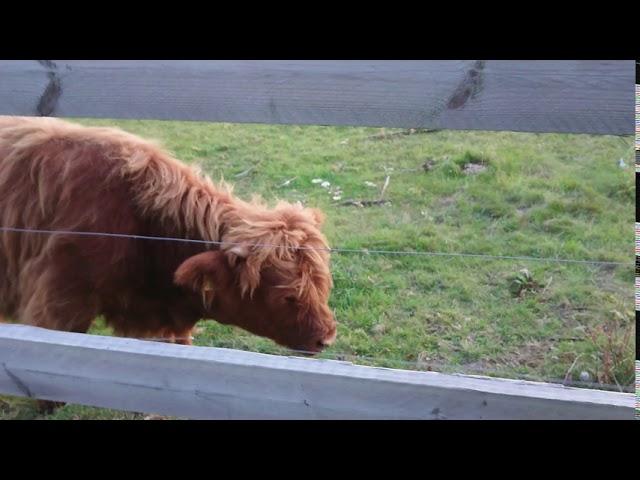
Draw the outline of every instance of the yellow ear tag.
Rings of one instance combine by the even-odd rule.
[[[203,284],[202,292],[202,296],[203,304],[206,309],[210,307],[212,301],[214,288],[213,287],[213,283],[210,279],[206,279]]]

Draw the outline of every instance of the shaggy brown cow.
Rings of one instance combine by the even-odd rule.
[[[67,331],[85,332],[100,314],[118,335],[141,337],[187,337],[200,318],[211,318],[225,324],[232,324],[291,348],[317,352],[335,339],[336,323],[327,303],[332,285],[327,243],[319,228],[324,218],[320,211],[282,202],[270,210],[256,200],[249,203],[234,197],[226,186],[217,187],[202,174],[176,160],[154,144],[118,129],[85,127],[52,118],[0,117],[0,226],[45,230],[95,232],[222,241],[221,245],[113,237],[0,231],[0,313],[26,324]]]

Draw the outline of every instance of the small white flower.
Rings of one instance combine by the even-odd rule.
[[[316,179],[312,179],[311,183],[316,184],[323,182],[323,179],[317,178]]]
[[[365,185],[369,187],[375,188],[378,186],[375,183],[367,181],[364,181]]]
[[[329,188],[331,184],[327,181],[323,181],[321,184],[322,187],[325,188]]]
[[[331,198],[336,201],[341,199],[342,197],[339,195],[335,195]]]

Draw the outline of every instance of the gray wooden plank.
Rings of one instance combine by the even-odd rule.
[[[285,357],[217,348],[193,347],[53,331],[22,325],[0,325],[0,393],[135,411],[140,411],[202,419],[633,419],[634,396],[630,394],[573,388],[534,382],[367,367],[329,360]]]
[[[33,60],[15,61],[0,60],[0,115],[50,115],[54,116],[238,122],[281,124],[352,125],[392,127],[497,130],[607,134],[634,134],[634,61],[483,61],[461,60],[415,61],[128,61]]]

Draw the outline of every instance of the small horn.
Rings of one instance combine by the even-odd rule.
[[[236,245],[234,246],[228,250],[228,252],[234,254],[239,257],[244,258],[248,257],[249,253],[249,248],[245,245]]]

